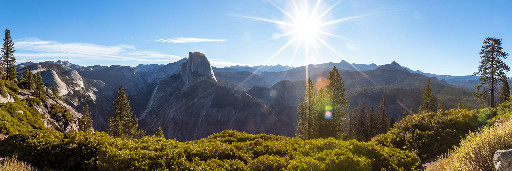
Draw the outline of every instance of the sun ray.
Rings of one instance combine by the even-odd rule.
[[[322,0],[317,0],[317,1],[313,10],[311,14],[313,17],[315,15],[319,5],[321,1]]]
[[[288,32],[276,35],[277,36],[272,36],[272,39],[276,39],[287,36],[291,35],[295,33],[294,31],[289,31],[291,32]]]
[[[273,2],[271,0],[270,2],[271,4],[277,8],[283,13],[289,17],[294,21],[297,19],[294,17],[279,6]]]
[[[335,7],[343,0],[340,0],[338,1],[329,8],[326,10],[320,15],[319,16],[318,18],[322,18],[323,17],[327,14]]]
[[[351,39],[341,36],[330,33],[329,32],[319,31],[319,33],[325,35],[338,38],[346,40],[349,40],[350,42]]]
[[[284,25],[292,27],[295,25],[289,23],[285,23],[287,22],[273,20],[261,18],[255,17],[246,16],[234,15],[235,17],[239,17],[244,18],[256,20],[268,22],[278,24]]]
[[[324,26],[334,24],[340,23],[341,22],[348,21],[350,20],[359,18],[371,15],[374,15],[372,14],[365,14],[361,15],[349,17],[339,19],[325,22],[321,23],[320,27],[321,26]]]

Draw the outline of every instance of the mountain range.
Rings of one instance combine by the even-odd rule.
[[[431,79],[433,89],[441,106],[446,109],[456,107],[458,103],[477,105],[471,96],[478,78],[471,76],[438,76],[411,70],[395,62],[379,66],[375,64],[351,64],[345,61],[338,63],[313,64],[300,67],[278,66],[238,66],[222,68],[212,67],[205,55],[199,52],[190,52],[188,58],[164,65],[139,65],[135,67],[114,65],[110,66],[79,66],[65,61],[30,63],[19,64],[18,69],[21,75],[26,66],[35,72],[40,72],[47,87],[56,86],[59,94],[70,107],[79,112],[85,102],[89,105],[96,130],[104,131],[109,117],[113,116],[113,99],[118,88],[122,85],[127,92],[133,112],[139,119],[139,127],[151,135],[161,126],[167,138],[172,138],[182,141],[199,139],[223,130],[230,129],[252,133],[267,133],[288,136],[296,135],[297,116],[296,109],[304,94],[306,74],[315,82],[321,83],[327,77],[328,72],[336,65],[345,83],[351,106],[362,104],[377,107],[383,94],[387,95],[389,115],[398,120],[404,111],[417,112],[427,78]]]

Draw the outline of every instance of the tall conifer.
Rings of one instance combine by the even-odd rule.
[[[436,101],[435,96],[431,88],[431,82],[429,77],[425,86],[423,96],[422,94],[423,100],[419,110],[422,112],[436,112]]]
[[[1,60],[2,62],[2,66],[1,70],[4,76],[5,76],[4,79],[9,80],[14,80],[17,78],[17,74],[16,67],[17,69],[16,60],[14,54],[15,50],[14,49],[14,44],[10,35],[10,30],[6,28],[3,46],[1,52],[2,50],[2,56]]]
[[[488,98],[488,105],[491,107],[495,107],[495,96],[498,83],[499,80],[506,79],[505,71],[510,71],[510,67],[503,62],[503,59],[507,59],[508,53],[504,52],[502,46],[501,39],[493,38],[489,37],[484,40],[482,48],[480,54],[481,60],[480,65],[477,72],[474,73],[475,76],[480,76],[479,80],[482,82],[476,86],[477,92],[474,96],[481,99]]]
[[[129,102],[128,97],[122,85],[118,90],[117,95],[114,99],[113,106],[114,104],[114,116],[109,119],[107,126],[107,130],[108,134],[114,137],[127,138],[140,138],[144,135],[144,131],[138,130],[138,120],[131,109]]]
[[[509,100],[510,96],[510,89],[507,79],[501,79],[501,87],[498,99],[498,103],[500,104],[505,102]]]

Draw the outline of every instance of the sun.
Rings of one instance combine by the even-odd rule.
[[[340,0],[331,5],[321,0],[318,0],[314,2],[306,0],[291,0],[285,9],[270,0],[269,2],[280,11],[283,13],[283,18],[280,20],[267,19],[258,17],[242,16],[237,16],[240,17],[278,24],[283,32],[273,37],[273,39],[284,37],[289,37],[289,40],[277,51],[269,58],[268,57],[266,64],[292,44],[296,44],[295,53],[299,50],[304,50],[306,58],[306,77],[308,77],[308,71],[307,67],[309,63],[308,61],[310,57],[310,49],[317,51],[320,46],[325,46],[341,58],[343,58],[343,56],[325,40],[329,37],[339,38],[341,39],[350,40],[342,36],[326,31],[332,26],[346,21],[370,15],[371,14],[367,14],[336,19],[330,19],[330,16],[334,16],[331,11],[342,1]]]

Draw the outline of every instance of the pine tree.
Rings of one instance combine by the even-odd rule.
[[[82,116],[79,121],[79,131],[84,132],[88,131],[92,131],[93,129],[93,121],[91,117],[90,116],[89,108],[87,103],[85,103],[83,107]]]
[[[504,63],[502,59],[507,59],[508,53],[504,52],[502,46],[501,39],[493,38],[489,37],[484,40],[482,48],[480,54],[481,60],[480,65],[477,72],[474,73],[475,76],[480,76],[479,80],[482,82],[476,86],[477,92],[475,97],[480,98],[485,98],[489,97],[488,106],[495,108],[495,95],[498,81],[502,79],[506,79],[505,71],[510,71],[510,67]]]
[[[360,125],[361,123],[360,116],[359,116],[361,112],[359,111],[361,111],[358,104],[355,105],[353,109],[350,116],[349,129],[349,137],[352,139],[358,139],[360,130]]]
[[[347,98],[346,91],[344,86],[344,82],[337,68],[333,67],[334,68],[330,71],[327,79],[328,83],[327,87],[328,91],[331,95],[330,97],[332,105],[332,121],[334,125],[335,137],[340,138],[346,137],[348,134],[346,130],[347,125],[347,116],[349,112],[349,102]]]
[[[360,129],[359,136],[359,141],[368,141],[370,137],[369,136],[368,131],[369,133],[369,127],[367,115],[368,115],[367,108],[367,106],[364,102],[361,108],[359,116],[360,118],[359,131]]]
[[[379,121],[378,126],[379,134],[384,133],[386,133],[389,129],[390,122],[389,117],[387,112],[386,95],[385,91],[384,91],[381,102],[379,106]]]
[[[322,87],[324,88],[320,88],[316,94],[314,102],[315,102],[315,115],[314,113],[315,122],[313,123],[314,127],[314,134],[317,134],[315,138],[323,138],[336,137],[337,133],[336,130],[336,126],[333,121],[333,115],[331,110],[331,117],[328,118],[326,114],[327,110],[325,109],[330,108],[331,108],[332,104],[330,100],[331,93],[328,88]]]
[[[27,89],[32,90],[34,89],[35,81],[35,80],[31,71],[27,68],[25,68],[24,74],[20,80],[20,84],[23,88]]]
[[[53,95],[56,97],[58,97],[58,91],[55,85],[56,84],[52,84],[51,90]]]
[[[436,112],[436,101],[435,96],[430,86],[431,84],[430,78],[428,78],[424,89],[423,98],[422,105],[421,103],[420,110],[422,112],[428,112],[426,113],[432,112]]]
[[[37,72],[35,82],[36,90],[35,88],[35,93],[36,97],[42,100],[45,100],[46,98],[46,93],[44,85],[44,82],[42,81],[42,77],[40,73],[41,72]]]
[[[17,69],[16,60],[14,54],[15,50],[14,49],[14,44],[10,35],[10,30],[6,28],[5,32],[5,36],[3,45],[2,50],[2,59],[1,57],[2,63],[2,72],[4,76],[5,75],[4,79],[9,80],[14,80],[16,79],[18,74],[17,75],[16,67]]]
[[[304,98],[299,105],[297,110],[299,115],[298,119],[298,136],[303,139],[311,139],[315,136],[311,135],[313,134],[313,123],[314,105],[313,99],[314,95],[314,89],[312,81],[308,77],[308,81],[306,83],[306,92]]]
[[[501,79],[501,88],[499,93],[498,102],[500,104],[505,102],[509,100],[510,96],[510,88],[507,80],[505,79]]]
[[[369,124],[369,132],[370,138],[371,138],[379,134],[378,127],[379,117],[372,105],[372,108],[371,106],[368,113],[369,117],[368,116],[369,120],[368,122]]]
[[[140,138],[144,135],[144,131],[138,130],[138,120],[131,109],[128,98],[122,85],[118,90],[117,95],[114,99],[113,106],[114,104],[114,116],[109,119],[107,126],[107,130],[108,134],[114,137],[127,138]]]
[[[165,138],[164,133],[161,127],[160,126],[155,134],[156,138],[157,137]]]

